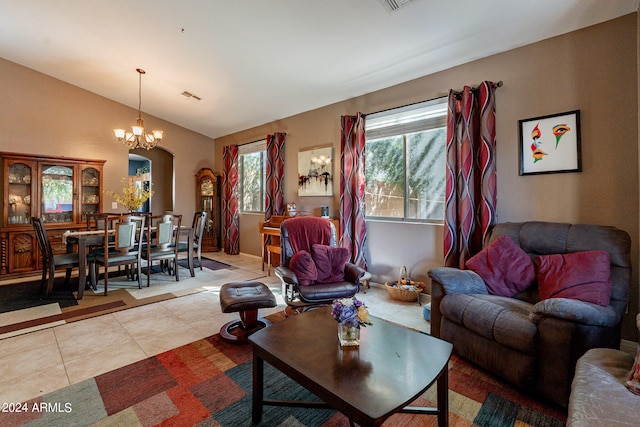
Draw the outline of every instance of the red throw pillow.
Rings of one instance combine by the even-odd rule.
[[[485,281],[489,294],[510,297],[516,295],[533,284],[536,277],[534,263],[527,253],[522,249],[507,235],[502,235],[466,262],[465,267],[475,272]]]
[[[348,249],[340,247],[333,247],[325,245],[313,244],[312,247],[312,256],[316,266],[318,275],[317,280],[318,283],[330,283],[344,281],[344,273],[345,265],[349,257],[349,253]]]
[[[295,273],[298,280],[298,284],[303,285],[311,285],[315,283],[318,277],[318,272],[314,261],[310,253],[304,250],[302,250],[295,253],[291,258],[289,262],[289,268]]]
[[[605,306],[609,305],[612,286],[610,279],[610,257],[608,252],[600,250],[594,250],[561,254],[555,254],[538,257],[538,286],[541,299],[558,298],[570,298]]]

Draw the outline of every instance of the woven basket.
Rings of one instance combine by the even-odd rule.
[[[415,287],[415,285],[413,289],[404,289],[400,287],[402,280],[406,280],[408,282],[412,282],[407,278],[406,266],[401,266],[399,278],[397,282],[386,282],[385,286],[391,298],[396,300],[408,302],[412,302],[417,300],[419,295],[418,295],[421,290],[421,287]]]

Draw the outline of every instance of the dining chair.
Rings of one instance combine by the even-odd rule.
[[[42,257],[42,268],[41,291],[45,296],[45,298],[49,298],[53,287],[55,276],[55,271],[65,269],[65,284],[69,282],[72,270],[79,267],[79,262],[78,253],[67,253],[55,255],[44,225],[44,220],[40,217],[32,217],[32,222]]]
[[[178,244],[182,215],[165,214],[165,215],[152,216],[148,217],[145,250],[142,251],[142,258],[147,261],[147,286],[150,286],[150,279],[152,266],[154,261],[159,261],[163,272],[166,267],[169,274],[173,273],[179,282],[178,253]]]
[[[87,213],[86,218],[87,230],[103,230],[108,227],[107,222],[108,213]]]
[[[193,240],[192,245],[193,251],[197,257],[200,269],[203,270],[201,258],[202,238],[204,229],[206,225],[207,215],[207,211],[196,211],[194,215],[192,223],[193,236]],[[189,252],[189,241],[178,241],[178,252],[180,253]]]
[[[131,278],[137,277],[138,287],[142,289],[141,274],[141,255],[143,251],[142,238],[145,227],[145,217],[132,215],[109,215],[106,220],[112,224],[112,228],[104,227],[103,248],[101,252],[96,254],[91,263],[91,283],[95,286],[98,276],[98,266],[104,266],[104,295],[107,296],[108,284],[109,268],[113,266],[126,266],[126,275]],[[115,236],[112,243],[110,236]],[[136,271],[133,271],[134,266]]]

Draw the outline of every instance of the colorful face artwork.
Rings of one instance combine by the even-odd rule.
[[[548,154],[541,149],[542,140],[541,142],[542,133],[539,128],[538,123],[534,128],[531,133],[531,137],[533,141],[531,145],[532,155],[535,163],[543,159],[543,156],[545,156]],[[559,141],[564,134],[571,130],[567,124],[558,124],[552,127],[552,131],[556,139],[555,149],[557,149]]]

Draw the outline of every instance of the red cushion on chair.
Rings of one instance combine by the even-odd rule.
[[[538,280],[540,299],[559,298],[570,298],[605,306],[609,305],[612,286],[610,279],[610,256],[608,252],[600,250],[594,250],[561,254],[555,254],[538,257]]]
[[[318,277],[318,272],[314,261],[310,253],[304,250],[302,250],[295,253],[291,258],[289,262],[289,267],[296,275],[299,285],[310,285],[315,283]]]
[[[522,249],[507,235],[502,235],[465,263],[466,267],[475,272],[485,281],[489,294],[511,297],[524,290],[534,283],[536,276],[534,263],[527,253]]]
[[[344,273],[345,265],[349,257],[349,253],[348,249],[340,247],[333,247],[325,245],[313,244],[312,247],[312,256],[317,268],[318,277],[317,279],[318,283],[332,283],[342,281],[344,281]]]

